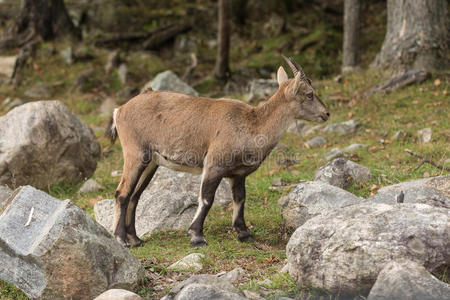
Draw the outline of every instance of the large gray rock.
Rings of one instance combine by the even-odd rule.
[[[377,278],[379,273],[389,261],[403,258],[412,260],[422,264],[429,270],[450,262],[450,213],[448,209],[432,207],[424,204],[412,204],[392,205],[372,203],[354,205],[325,213],[309,220],[295,231],[287,245],[287,256],[289,267],[289,273],[299,286],[309,286],[325,290],[331,293],[351,294],[368,293]]]
[[[168,300],[179,300],[184,299],[188,300],[192,299],[207,300],[223,299],[236,300],[241,300],[246,299],[229,281],[224,278],[218,277],[214,275],[204,274],[199,275],[195,275],[175,286],[163,299]]]
[[[0,185],[0,212],[7,199],[11,196],[12,192],[13,191],[6,186]]]
[[[368,181],[371,177],[371,173],[368,168],[353,162],[345,158],[337,158],[323,166],[315,173],[314,181],[324,182],[337,187],[344,188],[350,185],[354,182],[364,182]]]
[[[326,139],[324,137],[320,136],[317,136],[305,142],[305,146],[308,148],[313,148],[322,146],[326,144]]]
[[[139,238],[157,231],[162,230],[175,229],[173,230],[187,229],[191,223],[196,211],[198,204],[197,197],[187,193],[180,193],[161,189],[163,190],[145,190],[141,196],[136,212],[136,230]],[[95,220],[111,232],[113,231],[114,221],[114,200],[108,199],[97,202],[94,207]]]
[[[154,191],[163,189],[172,191],[178,193],[189,193],[196,197],[198,196],[200,188],[201,178],[202,176],[183,172],[177,172],[164,167],[159,167],[154,177],[147,188],[149,190]],[[222,206],[227,206],[232,200],[232,196],[230,184],[227,180],[222,180],[217,189],[214,200],[214,204]]]
[[[195,96],[199,95],[197,91],[196,91],[190,86],[179,78],[173,71],[167,70],[156,75],[156,77],[145,85],[142,90],[143,91],[150,87],[154,90],[160,90],[173,91],[187,94]]]
[[[83,210],[73,204],[70,200],[60,201],[30,186],[25,186],[15,191],[15,196],[4,209],[0,217],[0,278],[16,286],[25,292],[30,298],[51,299],[92,299],[109,288],[120,288],[131,289],[135,287],[144,274],[143,269],[138,260],[117,242],[106,230],[85,214]]]
[[[413,261],[401,259],[395,261],[389,262],[382,270],[379,274],[377,280],[372,288],[367,300],[387,300],[391,299],[400,300],[441,300],[450,298],[450,285],[440,281],[432,275],[421,265]]]
[[[347,135],[354,134],[360,126],[359,122],[352,119],[348,121],[344,122],[331,124],[327,125],[324,129],[325,132],[330,133],[336,133],[340,135]]]
[[[245,96],[246,100],[252,102],[260,101],[262,100],[266,100],[275,93],[278,89],[279,85],[276,79],[254,79],[249,83],[247,88],[248,92]]]
[[[402,190],[404,194],[404,203],[421,203],[439,207],[450,208],[450,175],[441,176],[421,179],[397,184],[383,187],[379,189],[377,194],[367,199],[368,202],[392,204],[396,203],[396,198]]]
[[[378,190],[379,193],[382,193],[390,191],[396,191],[400,192],[401,190],[406,191],[411,188],[419,186],[432,187],[440,191],[450,197],[450,175],[444,175],[442,176],[438,176],[409,181],[383,187]]]
[[[297,228],[302,225],[308,220],[332,209],[340,208],[362,202],[362,199],[344,190],[326,183],[313,181],[315,182],[309,182],[301,183],[292,191],[288,195],[281,198],[278,203],[281,207],[282,213],[288,227],[293,228]]]
[[[69,110],[65,105],[58,101],[39,101],[25,104],[13,109],[6,115],[0,118],[0,184],[14,185],[18,186],[28,184],[40,188],[46,188],[51,185],[61,182],[78,182],[90,177],[96,169],[97,162],[100,157],[100,147],[91,129],[73,114]]]

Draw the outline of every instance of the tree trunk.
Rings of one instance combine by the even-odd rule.
[[[360,0],[345,0],[344,5],[344,30],[343,53],[343,61],[342,70],[343,72],[350,71],[357,67],[359,63],[359,42],[360,20]]]
[[[219,0],[218,7],[218,16],[219,14],[218,23],[218,50],[214,72],[216,77],[220,79],[226,78],[229,74],[229,46],[230,42],[229,21],[229,0]]]
[[[407,66],[422,70],[429,71],[448,68],[448,56],[449,30],[448,24],[447,13],[448,6],[447,0],[388,0],[387,5],[388,15],[386,36],[381,49],[374,62],[373,66],[381,68],[386,67],[391,67],[395,68]]]
[[[70,38],[81,39],[81,33],[79,29],[75,27],[70,18],[64,4],[63,0],[24,0],[22,8],[15,25],[12,29],[8,30],[6,35],[0,43],[0,48],[8,48],[21,47],[35,38],[40,37],[44,40],[52,40],[56,38],[69,36]]]

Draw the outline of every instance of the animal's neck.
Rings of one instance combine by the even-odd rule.
[[[290,124],[295,120],[295,113],[292,107],[285,97],[283,88],[280,88],[274,95],[261,105],[255,108],[258,116],[259,133],[267,138],[267,144],[272,147],[277,144]]]

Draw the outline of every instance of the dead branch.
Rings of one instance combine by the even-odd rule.
[[[150,50],[154,50],[159,48],[165,43],[177,35],[185,32],[191,29],[191,25],[190,22],[182,22],[184,23],[170,25],[157,31],[152,34],[145,40],[143,45],[144,49]]]
[[[426,163],[430,164],[435,167],[441,170],[448,171],[450,171],[450,168],[448,168],[442,165],[439,165],[433,161],[429,159],[428,159],[421,155],[416,153],[411,150],[407,149],[404,150],[404,151],[413,156],[417,158],[421,159],[421,161],[418,166],[413,170],[415,170],[419,169],[422,165]]]
[[[426,72],[417,70],[410,70],[400,74],[396,74],[390,79],[371,88],[364,92],[362,96],[363,98],[368,97],[376,93],[381,92],[391,92],[412,84],[420,83],[424,81],[428,78],[430,74]]]

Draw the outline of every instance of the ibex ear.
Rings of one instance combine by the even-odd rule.
[[[277,80],[280,87],[284,82],[286,82],[288,80],[288,76],[283,67],[281,66],[280,66],[277,73]]]

